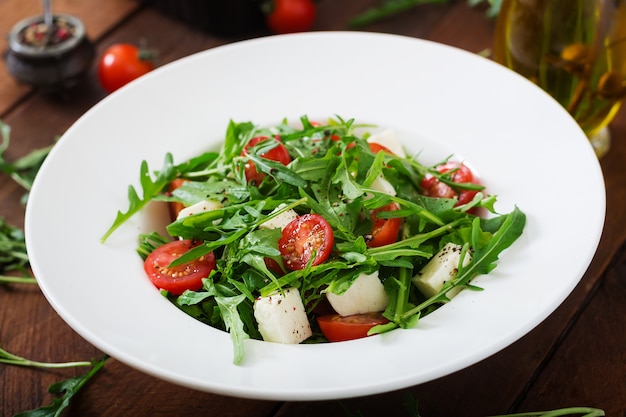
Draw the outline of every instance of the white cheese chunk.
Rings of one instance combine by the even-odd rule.
[[[284,295],[279,292],[277,292],[269,296],[256,298],[254,305],[254,316],[257,321],[259,330],[262,336],[264,341],[288,344],[297,344],[303,341],[312,335],[311,329],[299,291],[295,288],[284,289]]]
[[[339,314],[343,316],[383,311],[387,307],[389,300],[382,283],[379,278],[378,270],[371,274],[360,274],[346,291],[340,295],[327,291],[326,296],[333,309]]]
[[[380,174],[372,183],[370,187],[372,189],[388,195],[396,196],[396,191],[394,187]]]
[[[297,218],[298,214],[292,208],[263,223],[258,227],[268,229],[274,229],[278,228],[282,229],[293,220]],[[281,209],[284,204],[282,204],[277,207]]]
[[[446,282],[451,280],[457,275],[461,251],[462,247],[453,243],[447,243],[424,267],[419,274],[413,277],[412,281],[417,287],[426,297],[430,297],[438,293]],[[450,290],[446,295],[450,299],[458,294],[462,288],[457,287]],[[467,253],[462,264],[465,266],[471,261],[471,256]]]
[[[385,147],[395,155],[402,158],[406,157],[406,153],[403,147],[397,138],[394,130],[390,129],[382,132],[371,135],[367,140],[371,143],[376,143]]]
[[[199,213],[219,209],[223,207],[221,203],[217,201],[213,200],[204,200],[199,202],[185,208],[181,210],[177,216],[177,220],[183,218]]]

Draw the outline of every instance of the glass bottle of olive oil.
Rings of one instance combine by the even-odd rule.
[[[591,140],[599,157],[608,149],[608,143],[593,143],[619,109],[621,102],[626,96],[626,0],[504,0],[498,18],[494,43],[494,59],[536,83],[567,109]]]

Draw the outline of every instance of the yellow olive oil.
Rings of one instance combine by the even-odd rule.
[[[626,94],[626,0],[504,0],[498,18],[494,43],[494,59],[531,80],[552,96],[567,109],[590,138],[594,136],[612,120]]]

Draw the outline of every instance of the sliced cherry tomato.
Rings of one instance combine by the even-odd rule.
[[[347,316],[343,316],[336,314],[318,316],[317,321],[324,336],[331,342],[337,342],[350,340],[367,337],[367,332],[373,327],[377,325],[388,323],[390,321],[382,316],[382,313],[367,313],[365,314],[358,314]]]
[[[286,147],[282,144],[278,138],[273,138],[279,143],[276,147],[265,153],[259,154],[263,158],[279,162],[284,165],[288,165],[291,161],[291,158]],[[255,184],[259,184],[265,176],[265,174],[257,170],[256,166],[253,162],[249,161],[245,164],[245,175],[248,182]],[[246,145],[241,153],[243,156],[248,155],[250,149],[259,143],[271,139],[262,135],[251,139]]]
[[[446,198],[457,198],[457,206],[470,202],[478,192],[477,190],[468,190],[462,189],[456,190],[429,174],[424,177],[421,183],[424,195],[433,197]],[[479,180],[466,165],[451,161],[437,167],[437,171],[443,174],[454,170],[452,178],[453,182],[458,183],[467,183],[480,184]]]
[[[381,151],[385,152],[389,154],[394,155],[393,152],[386,147],[378,143],[374,142],[368,142],[371,151],[375,154],[376,154]]]
[[[271,0],[267,2],[267,10],[266,21],[267,25],[272,32],[278,34],[301,32],[307,31],[311,29],[315,21],[316,13],[316,8],[313,0]]]
[[[110,93],[120,88],[135,79],[153,70],[154,66],[153,58],[154,54],[143,50],[131,44],[114,44],[105,50],[99,60],[98,67],[98,76],[101,85],[106,92]]]
[[[384,211],[392,211],[399,210],[399,206],[395,203],[389,203],[389,204],[380,208],[373,210],[371,214],[373,225],[371,236],[366,237],[368,247],[377,247],[387,245],[396,242],[400,228],[402,224],[402,218],[379,218],[377,214]]]
[[[169,210],[171,219],[174,220],[176,219],[181,210],[182,210],[186,207],[182,203],[178,202],[169,202]],[[178,188],[188,181],[188,180],[180,178],[176,178],[169,184],[168,189],[168,193],[171,194],[174,190]]]
[[[278,242],[278,246],[284,262],[285,267],[292,270],[299,270],[304,268],[310,261],[313,266],[321,263],[328,259],[334,244],[334,235],[331,227],[327,221],[321,216],[317,214],[305,214],[293,220],[284,227],[281,237]],[[312,255],[316,257],[311,260]]]
[[[264,262],[267,268],[271,271],[277,274],[283,274],[284,272],[282,268],[279,263],[275,260],[271,258],[265,257]]]
[[[169,291],[175,295],[180,295],[186,290],[198,291],[202,286],[202,279],[208,277],[209,273],[215,268],[215,259],[213,253],[211,253],[193,261],[177,266],[169,268],[168,266],[175,260],[197,245],[197,243],[191,240],[177,240],[165,244],[157,248],[149,254],[144,263],[144,269],[150,280],[157,288]]]

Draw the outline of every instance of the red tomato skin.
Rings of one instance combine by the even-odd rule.
[[[279,138],[274,138],[279,144],[279,145],[267,152],[259,155],[263,158],[281,163],[286,166],[291,162],[291,158],[286,147],[281,143]],[[259,184],[265,177],[265,173],[258,172],[254,163],[249,160],[245,165],[245,174],[247,182],[255,184]],[[262,136],[251,138],[242,151],[240,155],[244,156],[248,154],[248,150],[250,149],[259,143],[269,139],[268,137]]]
[[[305,214],[293,220],[284,227],[281,237],[278,242],[278,246],[282,256],[285,267],[291,270],[299,270],[305,268],[315,251],[315,257],[311,263],[314,266],[323,262],[330,256],[334,243],[334,235],[331,227],[327,221],[321,216],[317,214]]]
[[[315,22],[316,14],[316,8],[313,0],[273,0],[271,9],[266,17],[266,21],[267,25],[272,32],[276,34],[282,34],[300,32],[304,32],[310,30]]]
[[[322,315],[317,317],[317,321],[321,331],[330,342],[338,342],[352,340],[367,337],[368,330],[377,325],[388,323],[390,321],[383,317],[381,313],[366,313],[364,314],[357,314],[349,316],[343,316],[336,314]]]
[[[423,190],[423,194],[427,196],[443,198],[453,198],[457,197],[458,200],[456,206],[465,204],[471,201],[477,193],[477,190],[461,190],[458,192],[448,185],[441,182],[431,175],[426,175],[420,184]],[[437,167],[437,172],[444,173],[457,169],[453,176],[453,181],[457,183],[469,183],[480,184],[479,180],[467,166],[454,161],[450,161]]]
[[[372,153],[377,154],[377,153],[382,151],[391,155],[394,155],[394,153],[386,147],[378,143],[374,142],[368,142],[369,146]]]
[[[215,259],[213,253],[209,253],[202,258],[173,268],[166,268],[170,263],[197,245],[193,240],[177,240],[165,244],[157,248],[148,256],[144,262],[144,269],[149,279],[157,288],[166,290],[175,295],[180,295],[186,290],[196,291],[202,288],[202,279],[208,277],[209,273],[215,268]]]
[[[399,210],[399,206],[395,203],[391,203],[387,205],[372,211],[371,216],[373,224],[371,239],[369,237],[366,239],[368,247],[378,247],[390,244],[397,241],[398,234],[402,224],[402,218],[391,218],[387,219],[379,218],[375,215],[383,211],[390,211]]]
[[[177,217],[181,210],[185,208],[183,204],[178,202],[171,202],[168,204],[169,208],[170,218],[174,221]],[[188,181],[188,180],[180,178],[176,178],[169,184],[168,189],[168,193],[171,194],[174,190],[178,188]]]
[[[155,64],[150,60],[141,59],[139,47],[129,44],[114,44],[105,50],[99,60],[98,65],[98,75],[100,83],[103,88],[107,93],[111,93],[115,91],[133,80],[153,70]]]

